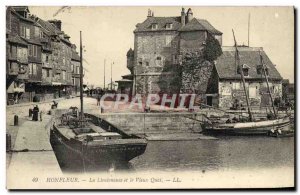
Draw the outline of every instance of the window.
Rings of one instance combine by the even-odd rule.
[[[267,68],[264,70],[266,71],[266,75],[269,76],[269,69]]]
[[[33,56],[36,57],[37,57],[37,46],[35,45],[33,45]]]
[[[28,47],[29,52],[29,56],[32,56],[33,54],[33,50],[32,45],[29,44]]]
[[[32,66],[32,73],[33,75],[37,75],[37,64],[33,63]]]
[[[166,37],[166,46],[171,46],[172,37],[168,35]]]
[[[48,68],[46,71],[46,76],[49,77],[50,77],[50,70]]]
[[[79,74],[80,74],[80,67],[78,65],[76,68],[76,73]]]
[[[49,61],[49,57],[50,56],[46,55],[46,60],[44,61],[48,62]]]
[[[27,39],[30,39],[30,28],[29,28],[25,26],[21,25],[20,28],[20,36]]]
[[[238,90],[240,89],[240,83],[238,82],[233,82],[233,89]]]
[[[25,38],[26,30],[25,26],[20,26],[20,36]]]
[[[257,67],[257,74],[263,74],[262,71],[262,67],[263,66],[259,65]]]
[[[75,65],[71,64],[71,70],[74,74],[74,66]]]
[[[26,28],[26,38],[25,36],[26,39],[30,39],[30,28]]]
[[[149,66],[149,62],[146,62],[146,66]]]
[[[249,87],[249,97],[251,98],[255,98],[257,96],[256,91],[256,87]]]
[[[37,64],[33,63],[30,63],[29,66],[29,74],[32,75],[37,75]]]
[[[32,64],[30,62],[29,67],[29,74],[32,75]]]
[[[65,80],[66,80],[66,71],[62,71],[62,79]]]
[[[161,60],[161,57],[159,56],[158,55],[157,60]]]
[[[173,28],[173,24],[171,23],[167,23],[166,25],[166,29],[172,29]]]
[[[159,24],[155,23],[151,25],[151,29],[154,30],[158,29],[158,25]]]
[[[29,56],[32,56],[37,57],[37,46],[35,45],[29,45],[28,48],[29,52]]]
[[[243,68],[244,77],[245,76],[249,76],[249,69],[247,68]]]

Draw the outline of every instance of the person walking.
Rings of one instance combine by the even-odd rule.
[[[39,109],[37,104],[33,109],[33,113],[32,120],[34,121],[38,121]]]

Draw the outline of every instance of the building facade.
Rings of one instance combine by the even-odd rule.
[[[7,81],[7,103],[10,104],[21,102],[25,102],[47,100],[73,94],[74,87],[72,64],[72,44],[69,40],[70,37],[61,30],[61,20],[55,20],[45,21],[38,17],[30,14],[29,10],[27,6],[13,6],[7,7],[6,14],[6,19],[7,23],[6,27],[7,53],[7,69],[6,73]]]
[[[198,99],[200,103],[220,107],[228,108],[232,106],[234,102],[238,100],[242,105],[246,106],[244,91],[242,87],[241,78],[235,67],[235,47],[222,47],[222,33],[213,27],[207,20],[194,18],[191,8],[186,13],[183,7],[179,17],[154,17],[154,14],[149,10],[147,19],[143,22],[136,25],[134,32],[134,50],[130,49],[127,53],[127,67],[130,71],[132,76],[132,90],[132,94],[166,93],[170,94],[185,93],[193,93],[198,95]],[[262,48],[243,47],[239,47],[241,58],[241,62],[248,71],[246,78],[246,89],[250,97],[250,103],[252,107],[266,106],[270,104],[270,100],[265,81],[261,71],[260,57],[259,53],[260,51],[268,68],[267,70],[273,98],[282,98],[282,78]],[[211,40],[215,41],[220,48],[220,54],[215,61],[205,57],[205,50],[206,46]],[[122,79],[121,82],[122,89],[129,88],[131,78],[128,79]]]
[[[245,77],[245,81],[246,91],[249,96],[250,104],[251,107],[262,107],[271,105],[270,97],[268,92],[267,83],[263,71],[260,59],[260,55],[262,55],[266,67],[266,72],[269,82],[270,89],[273,99],[280,98],[282,97],[282,78],[274,65],[263,50],[263,48],[245,47],[238,47],[240,55],[240,61],[242,65]],[[224,108],[231,108],[235,102],[237,102],[244,107],[246,107],[246,98],[241,77],[235,62],[235,47],[222,47],[223,53],[216,61],[208,84],[209,86],[206,93],[208,105]]]
[[[214,28],[208,21],[194,18],[192,10],[190,8],[186,13],[183,7],[181,13],[181,15],[174,17],[155,17],[153,13],[149,9],[147,18],[144,22],[137,24],[134,33],[134,50],[130,49],[127,54],[127,66],[133,76],[133,88],[131,92],[145,95],[151,93],[164,93],[173,94],[182,92],[185,93],[189,91],[187,83],[191,83],[187,76],[185,76],[183,58],[191,52],[197,52],[201,55],[205,42],[209,36],[216,38],[221,45],[222,41],[222,33]],[[212,70],[211,65],[207,70]],[[199,80],[203,80],[201,76]],[[204,62],[198,62],[202,64]]]

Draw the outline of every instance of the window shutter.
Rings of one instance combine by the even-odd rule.
[[[30,28],[26,28],[26,38],[29,39],[30,39]]]
[[[29,47],[29,56],[32,56],[32,45],[27,46]]]

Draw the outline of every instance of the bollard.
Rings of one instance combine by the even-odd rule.
[[[11,149],[11,135],[10,134],[6,134],[6,150],[8,153]]]
[[[29,112],[29,117],[33,117],[32,116],[33,111],[30,107]]]
[[[18,126],[18,116],[16,114],[14,117],[14,126]]]

